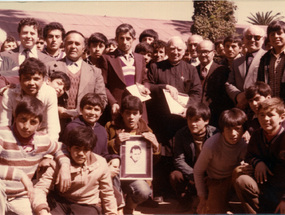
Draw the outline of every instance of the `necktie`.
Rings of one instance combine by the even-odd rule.
[[[30,51],[31,53],[30,49],[26,49],[24,50],[25,60],[29,58],[30,56]]]
[[[247,53],[246,58],[246,63],[247,67],[246,68],[246,72],[248,72],[248,70],[252,62],[253,58],[253,57],[252,53]]]
[[[207,75],[207,69],[205,66],[201,71],[201,80],[202,80],[206,79]]]

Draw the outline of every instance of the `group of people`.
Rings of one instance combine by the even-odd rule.
[[[62,24],[55,22],[45,25],[42,31],[38,22],[33,18],[23,18],[18,25],[19,43],[0,29],[0,75],[1,94],[0,127],[0,214],[126,214],[132,214],[139,204],[156,207],[170,189],[179,201],[177,213],[190,209],[198,213],[224,213],[231,211],[229,200],[235,194],[241,202],[245,213],[285,213],[285,186],[283,179],[285,168],[284,110],[285,90],[285,22],[273,21],[267,28],[267,35],[261,27],[251,25],[244,29],[242,37],[230,36],[214,42],[197,35],[191,35],[186,42],[180,36],[173,36],[166,42],[160,40],[157,31],[148,28],[139,35],[139,42],[133,50],[136,33],[131,24],[123,23],[116,28],[114,39],[107,39],[103,33],[95,32],[88,38],[75,29],[66,32]],[[136,179],[120,180],[121,156],[121,146],[134,135],[139,135],[147,141],[153,153],[153,180]],[[166,91],[183,108],[177,113],[171,113],[164,95]],[[134,162],[141,147],[132,148],[130,160]],[[133,95],[128,89],[133,86],[138,90],[139,97]],[[180,95],[188,98],[187,103],[180,103]],[[148,96],[152,98],[142,102],[141,98]]]

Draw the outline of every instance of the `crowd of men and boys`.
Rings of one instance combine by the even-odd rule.
[[[267,35],[262,27],[252,25],[246,28],[240,37],[233,35],[213,42],[199,35],[191,35],[186,42],[180,36],[173,36],[167,42],[160,40],[157,31],[148,28],[139,35],[139,42],[133,50],[136,32],[130,24],[123,23],[116,28],[114,39],[108,39],[103,33],[95,32],[88,39],[76,29],[66,32],[61,23],[53,22],[45,25],[43,30],[34,18],[23,18],[18,25],[19,42],[0,28],[0,83],[1,87],[0,130],[0,214],[40,215],[51,214],[133,214],[137,206],[158,207],[158,203],[170,195],[180,201],[176,213],[191,210],[200,214],[232,212],[229,201],[235,195],[242,204],[244,213],[285,213],[285,131],[284,127],[285,73],[285,22],[273,21],[267,28]],[[153,180],[134,179],[120,180],[121,156],[121,145],[133,135],[139,135],[146,140],[153,153]],[[181,112],[171,113],[164,95],[165,90],[181,105]],[[143,102],[126,89],[135,85],[142,97],[151,95],[151,99]],[[181,104],[180,95],[189,96],[187,104]]]

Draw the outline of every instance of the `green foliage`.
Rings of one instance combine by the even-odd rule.
[[[284,18],[284,16],[279,16],[282,14],[280,13],[276,13],[275,15],[271,15],[272,13],[272,11],[269,11],[265,13],[263,12],[257,12],[255,15],[251,13],[251,17],[246,17],[251,21],[246,21],[249,23],[255,25],[269,25],[272,21],[276,20],[280,20]]]
[[[237,8],[234,2],[228,1],[227,0],[221,1],[212,0],[210,1],[193,1],[194,7],[194,14],[192,18],[194,22],[190,30],[192,34],[197,34],[202,36],[213,41],[217,40],[217,39],[226,37],[227,36],[232,35],[236,32],[235,25],[236,21],[234,16],[234,12]]]

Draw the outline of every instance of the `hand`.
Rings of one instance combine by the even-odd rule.
[[[108,162],[108,164],[111,175],[112,179],[113,178],[117,175],[119,174],[120,170],[120,162],[119,158],[115,158],[111,160]]]
[[[38,215],[51,215],[51,213],[50,213],[45,209],[43,209],[39,211]]]
[[[173,99],[176,100],[178,99],[178,90],[174,87],[170,85],[166,85],[166,89],[169,90],[170,93]]]
[[[112,121],[113,120],[115,120],[119,113],[120,107],[117,103],[114,103],[111,108]]]
[[[247,104],[247,100],[245,96],[245,92],[242,92],[238,94],[236,98],[237,103],[236,107],[240,108],[241,109],[245,109]]]
[[[65,192],[69,189],[71,184],[71,180],[70,165],[65,163],[60,167],[60,170],[59,170],[56,182],[56,184],[59,184],[60,190],[60,192],[64,193]]]
[[[255,170],[255,178],[257,182],[258,183],[262,184],[267,181],[267,171],[270,175],[274,175],[273,174],[270,170],[266,165],[264,162],[260,162],[256,165]]]
[[[126,130],[122,129],[119,133],[118,131],[115,141],[115,142],[117,145],[121,145],[121,143],[125,141],[130,139],[131,134],[124,131]]]
[[[187,108],[184,108],[183,110],[179,115],[183,117],[184,118],[186,118]]]
[[[136,84],[137,86],[139,91],[142,96],[146,96],[150,94],[151,93],[149,89],[143,85],[138,83]]]
[[[22,178],[21,181],[28,193],[28,196],[31,202],[33,202],[34,198],[34,191],[33,184],[30,178],[24,173]]]
[[[285,214],[285,200],[281,200],[276,209],[274,213],[278,213],[279,210],[279,214]]]
[[[243,135],[242,136],[242,137],[245,141],[246,143],[250,143],[249,142],[251,136],[248,131],[245,131]]]
[[[244,174],[248,175],[253,176],[253,172],[254,172],[253,166],[248,164],[249,163],[243,163],[240,167],[241,170],[243,174]]]
[[[158,141],[157,141],[156,137],[153,133],[149,132],[145,132],[141,134],[143,135],[142,136],[149,141],[152,145],[155,151],[158,149],[159,145]]]
[[[200,214],[204,214],[205,213],[206,205],[206,198],[204,197],[199,197],[199,203],[197,207],[197,213]]]

